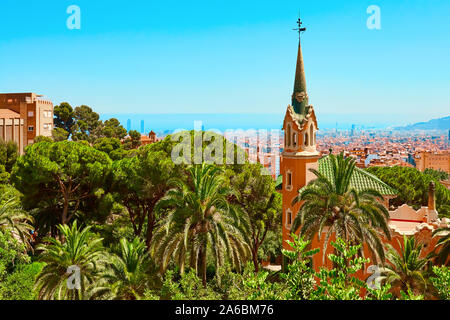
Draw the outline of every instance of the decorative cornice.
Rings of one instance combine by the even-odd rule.
[[[434,231],[435,228],[431,225],[426,223],[419,223],[413,230],[403,231],[405,230],[400,230],[396,225],[390,224],[389,223],[389,227],[395,235],[396,234],[397,234],[401,236],[405,235],[408,236],[414,235],[423,231],[424,230]]]
[[[304,128],[304,127],[309,121],[314,111],[314,107],[311,105],[307,106],[307,111],[305,115],[299,114],[295,112],[294,108],[290,105],[288,105],[287,109],[287,113],[289,114],[293,121],[301,132]],[[316,123],[317,130],[319,129]]]
[[[296,159],[300,158],[307,159],[313,159],[318,158],[322,155],[321,154],[319,151],[311,152],[307,151],[304,151],[300,152],[294,152],[290,153],[288,152],[284,152],[282,153],[282,157],[288,159]]]

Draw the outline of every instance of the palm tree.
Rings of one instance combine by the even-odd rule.
[[[420,290],[423,292],[423,289],[427,287],[427,283],[424,276],[425,268],[429,260],[426,258],[420,258],[422,251],[423,245],[416,242],[414,237],[409,237],[404,236],[403,245],[397,239],[397,241],[401,249],[400,253],[389,244],[386,244],[388,249],[386,256],[389,263],[386,267],[382,269],[382,275],[381,280],[391,283],[394,288],[396,287],[402,291],[407,292],[411,290],[415,291]]]
[[[355,169],[355,161],[340,154],[339,156],[330,155],[332,170],[332,179],[316,170],[311,169],[317,178],[308,184],[293,201],[293,204],[303,202],[292,226],[292,231],[297,232],[300,228],[300,235],[312,239],[317,233],[320,240],[324,230],[328,229],[326,233],[323,248],[323,257],[325,261],[325,253],[331,236],[335,234],[336,238],[340,238],[351,245],[366,243],[372,255],[373,261],[385,261],[384,245],[380,239],[380,229],[390,241],[390,231],[388,227],[389,212],[382,203],[383,197],[378,191],[370,189],[358,191],[351,187],[350,182]],[[364,252],[361,248],[359,253],[362,257]]]
[[[443,227],[438,229],[433,232],[433,236],[437,237],[441,237],[438,241],[436,247],[436,249],[440,249],[439,250],[436,256],[436,260],[435,262],[440,265],[448,264],[448,259],[450,252],[450,227],[446,226],[448,227]]]
[[[164,224],[156,234],[153,249],[153,253],[160,263],[162,273],[166,269],[172,257],[179,266],[182,274],[184,273],[186,260],[189,259],[191,268],[195,270],[206,287],[206,269],[207,265],[206,256],[210,249],[217,265],[223,265],[225,257],[229,258],[234,266],[239,270],[250,254],[246,232],[248,228],[248,223],[238,208],[227,201],[227,197],[234,193],[226,184],[219,168],[212,165],[203,165],[191,166],[188,170],[188,183],[180,179],[174,179],[170,183],[175,187],[168,191],[165,197],[157,204],[157,210],[168,209],[168,214]]]
[[[28,243],[30,232],[33,228],[29,223],[33,221],[31,216],[24,211],[21,206],[19,198],[12,190],[5,189],[7,190],[0,195],[0,230],[9,230],[19,236],[24,243]]]
[[[59,300],[65,299],[70,300],[77,300],[84,299],[88,288],[92,284],[96,281],[100,271],[100,264],[104,261],[102,239],[95,237],[90,231],[90,226],[83,229],[77,227],[76,220],[70,228],[68,225],[59,225],[58,228],[65,242],[52,238],[44,238],[44,245],[39,245],[37,250],[42,250],[38,260],[45,262],[46,264],[36,280],[36,288],[38,291],[38,299]],[[74,276],[79,278],[79,287],[72,289],[69,285],[71,273],[75,271]],[[76,278],[75,280],[72,284],[77,284]]]
[[[157,270],[154,269],[151,263],[146,245],[137,238],[130,242],[124,238],[121,238],[118,253],[112,254],[105,266],[105,271],[102,275],[103,287],[100,286],[93,291],[92,297],[99,297],[117,300],[136,300],[140,299],[153,280],[154,283]]]

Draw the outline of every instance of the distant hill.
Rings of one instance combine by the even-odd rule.
[[[446,130],[450,129],[450,116],[442,118],[436,119],[431,120],[427,122],[422,122],[402,127],[397,127],[394,129],[399,130]]]

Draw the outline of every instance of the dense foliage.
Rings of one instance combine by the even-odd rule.
[[[403,250],[399,252],[391,245],[387,244],[388,248],[387,256],[388,262],[385,268],[382,269],[383,279],[384,279],[395,287],[404,292],[411,292],[418,294],[424,293],[427,285],[427,282],[424,274],[426,265],[429,259],[421,258],[422,254],[423,244],[417,243],[414,237],[408,238],[404,236],[403,244],[399,244]]]
[[[317,178],[309,183],[294,200],[293,204],[303,202],[291,228],[295,232],[300,229],[300,235],[306,235],[312,240],[316,235],[320,238],[326,228],[328,229],[325,236],[323,251],[324,256],[326,251],[330,237],[334,235],[343,239],[349,243],[366,243],[372,254],[372,260],[376,262],[384,262],[385,258],[384,249],[380,237],[380,230],[390,240],[390,232],[388,226],[389,213],[382,203],[383,196],[378,191],[369,189],[360,191],[350,188],[350,179],[353,174],[356,163],[350,158],[345,158],[342,154],[336,157],[330,154],[333,174],[331,179],[316,170],[311,170]],[[359,249],[359,255],[362,256],[363,252]]]
[[[440,183],[440,179],[436,179],[435,174],[431,174],[423,173],[414,168],[394,166],[396,167],[373,167],[366,169],[371,173],[375,175],[387,184],[394,188],[398,191],[398,196],[390,201],[390,204],[396,207],[405,203],[418,209],[422,206],[428,206],[428,198],[430,182],[434,181],[436,185],[436,206],[440,215],[447,216],[450,214],[450,191]]]
[[[83,105],[73,108],[68,102],[64,102],[54,107],[54,113],[55,117],[54,122],[55,128],[52,133],[52,136],[55,141],[62,141],[66,140],[70,137],[73,141],[87,141],[91,143],[96,143],[98,139],[106,138],[123,139],[127,134],[127,130],[122,126],[118,120],[114,118],[104,121],[100,120],[99,114],[93,111],[89,106]]]
[[[389,238],[386,209],[379,204],[380,194],[374,191],[357,192],[348,186],[355,166],[354,162],[341,156],[332,157],[334,176],[332,181],[315,171],[317,178],[301,192],[295,202],[302,202],[300,213],[294,223],[293,230],[300,229],[300,236],[293,234],[287,244],[291,250],[282,250],[281,223],[281,196],[275,189],[275,181],[266,173],[261,165],[249,163],[242,149],[214,133],[184,132],[150,145],[140,146],[140,133],[132,131],[127,134],[116,118],[104,121],[87,105],[73,109],[67,102],[55,107],[55,128],[52,139],[42,136],[19,157],[15,144],[0,142],[0,299],[123,299],[127,300],[156,299],[357,300],[427,299],[432,298],[448,299],[449,271],[445,264],[449,251],[448,229],[435,231],[441,249],[438,256],[422,257],[420,244],[407,237],[397,251],[379,241],[382,233]],[[398,190],[408,204],[422,205],[429,181],[437,178],[437,172],[420,173],[394,168],[370,170]],[[384,274],[377,278],[378,288],[370,287],[358,277],[367,263],[385,261]],[[332,253],[323,248],[311,248],[312,241],[326,226],[338,236],[327,235]],[[274,272],[261,268],[261,261],[280,260],[283,255],[288,263],[284,271]],[[437,186],[438,207],[445,213],[449,195]],[[320,253],[331,268],[313,268],[313,257]],[[242,164],[224,164],[229,150],[233,151],[232,160],[242,159]],[[361,247],[365,244],[372,250],[372,257],[363,257]],[[201,153],[209,155],[210,160],[194,164]],[[418,189],[409,195],[402,184],[410,184]],[[222,145],[227,151],[224,155],[215,149]],[[179,149],[178,144],[184,139],[191,139]],[[201,141],[201,152],[194,145]]]
[[[281,230],[280,226],[282,201],[281,194],[275,191],[275,182],[270,175],[265,175],[261,166],[249,164],[245,164],[227,171],[231,185],[236,194],[231,197],[231,202],[239,206],[245,214],[249,227],[249,237],[248,241],[250,246],[253,264],[256,271],[259,271],[259,259],[262,254],[267,261],[281,252],[269,247],[269,242],[265,241],[268,236],[276,237],[280,237]],[[275,244],[281,247],[281,244],[275,240]]]
[[[202,283],[206,287],[207,275],[207,252],[211,251],[217,267],[222,266],[227,258],[236,269],[240,270],[243,263],[248,257],[250,252],[247,239],[248,227],[246,216],[241,213],[239,207],[229,203],[226,198],[233,194],[233,190],[224,183],[224,177],[220,176],[221,169],[212,165],[203,165],[190,166],[188,173],[188,178],[186,182],[182,179],[173,179],[168,183],[173,186],[159,202],[156,211],[165,210],[169,211],[164,225],[156,235],[153,243],[155,255],[160,259],[161,266],[164,271],[172,257],[180,268],[180,274],[184,273],[186,261],[189,261],[190,268],[195,270],[202,279]]]
[[[18,148],[16,144],[10,141],[6,142],[0,137],[0,184],[4,184],[8,182],[9,178],[12,168],[16,161],[19,155],[18,152]]]
[[[435,170],[430,168],[426,168],[428,169],[425,169],[424,173],[434,178],[435,179],[441,181],[450,179],[449,178],[449,173],[448,175],[445,171],[439,170]]]
[[[58,223],[66,224],[77,218],[84,221],[91,220],[101,221],[109,214],[108,195],[105,189],[112,162],[106,154],[82,143],[70,141],[63,141],[54,143],[44,142],[35,144],[27,148],[26,154],[19,158],[13,170],[11,178],[14,185],[23,195],[23,202],[26,209],[36,209],[37,232],[44,235],[49,231],[55,234],[57,230],[55,228]]]
[[[26,247],[22,242],[14,238],[10,232],[0,230],[0,300],[33,300],[37,298],[34,288],[35,279],[40,272],[43,266],[43,264],[36,262],[31,263],[31,257],[28,255]]]

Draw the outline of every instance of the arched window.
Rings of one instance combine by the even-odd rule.
[[[309,146],[309,136],[307,132],[305,134],[304,143],[305,141],[305,146]]]
[[[310,129],[310,145],[313,146],[314,144],[314,126],[315,125],[311,124]]]
[[[297,146],[297,133],[294,132],[293,135],[293,145],[295,149]]]
[[[292,224],[292,213],[289,208],[286,213],[286,226],[287,228],[291,228]]]
[[[292,187],[292,174],[293,173],[289,172],[287,174],[287,187],[290,188]]]
[[[291,146],[291,126],[292,125],[288,124],[287,131],[287,146]]]

